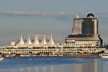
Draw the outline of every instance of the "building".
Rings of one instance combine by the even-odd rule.
[[[33,40],[29,37],[31,36],[28,36],[27,40],[24,40],[22,36],[21,34],[21,37],[20,37],[18,42],[16,41],[11,42],[10,45],[14,47],[14,46],[17,47],[15,46],[20,47],[42,47],[51,46],[49,47],[53,46],[53,48],[56,44],[52,36],[52,33],[50,37],[49,35],[47,39],[45,36],[46,35],[42,35],[43,38],[40,40],[40,37],[37,35],[36,34]]]
[[[72,33],[67,36],[65,40],[66,44],[70,46],[77,47],[98,47],[102,46],[102,38],[100,36],[98,29],[98,21],[97,17],[94,16],[94,14],[90,13],[85,17],[84,18],[80,18],[78,15],[75,19],[74,17],[73,24]]]

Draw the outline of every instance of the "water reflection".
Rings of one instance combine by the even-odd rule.
[[[108,70],[107,66],[108,68],[108,60],[106,61],[99,59],[94,59],[90,62],[86,63],[77,63],[67,64],[53,65],[47,65],[41,66],[43,65],[29,66],[20,67],[12,68],[0,68],[0,72],[107,72]]]
[[[99,72],[99,68],[98,63],[93,61],[93,62],[81,64],[77,64],[73,67],[75,67],[75,71],[73,72]]]

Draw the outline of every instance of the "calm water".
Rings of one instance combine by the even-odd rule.
[[[108,59],[100,59],[96,58],[98,59],[90,58],[79,58],[63,57],[24,57],[18,58],[20,57],[15,57],[13,58],[4,58],[4,60],[0,62],[0,72],[107,72],[108,68],[107,69],[108,65]]]

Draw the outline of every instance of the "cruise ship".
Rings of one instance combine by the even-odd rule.
[[[40,37],[36,34],[33,41],[32,39],[31,39],[29,35],[28,36],[27,40],[24,40],[22,34],[18,41],[13,41],[9,44],[11,45],[5,46],[1,46],[0,51],[1,56],[8,57],[19,56],[17,57],[30,56],[62,56],[79,57],[97,57],[101,56],[99,55],[105,52],[104,51],[108,50],[107,49],[103,47],[103,41],[99,33],[98,28],[98,20],[96,16],[95,18],[95,15],[91,13],[88,13],[86,17],[82,17],[76,16],[73,20],[73,26],[72,31],[65,39],[65,43],[56,43],[53,38],[52,33],[50,36],[46,35],[41,35],[42,39],[40,39]]]

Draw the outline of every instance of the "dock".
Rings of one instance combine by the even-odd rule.
[[[98,56],[98,52],[99,53],[106,50],[105,48],[79,48],[65,47],[17,47],[19,48],[11,47],[4,47],[0,48],[0,54],[5,57],[21,56],[65,56],[80,57],[97,57]]]

